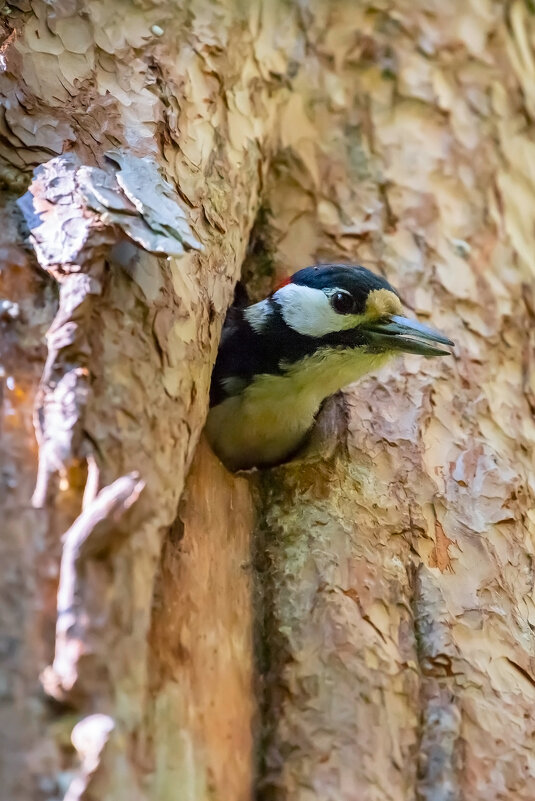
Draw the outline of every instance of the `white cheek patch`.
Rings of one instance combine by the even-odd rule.
[[[274,313],[269,300],[264,300],[246,308],[243,313],[245,318],[256,333],[261,333],[268,322],[270,317]]]
[[[328,296],[321,290],[290,283],[274,293],[273,297],[280,306],[282,316],[286,324],[302,335],[318,337],[334,332],[352,328],[362,322],[362,315],[344,315],[336,313],[331,306]]]

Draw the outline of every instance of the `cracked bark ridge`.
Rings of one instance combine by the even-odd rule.
[[[30,238],[40,266],[54,276],[60,285],[58,312],[47,334],[48,356],[43,375],[35,419],[39,450],[39,468],[33,503],[37,508],[45,505],[51,476],[57,474],[65,479],[68,470],[78,467],[93,451],[83,432],[84,410],[88,401],[90,351],[87,338],[92,296],[101,294],[107,254],[124,235],[150,253],[180,256],[187,250],[202,248],[191,232],[185,215],[170,184],[161,176],[153,159],[149,157],[141,158],[117,151],[107,155],[110,162],[108,170],[84,166],[74,152],[59,156],[36,168],[30,190],[20,199],[19,204],[31,233]]]
[[[460,784],[459,779],[463,764],[462,716],[455,690],[455,675],[461,676],[465,667],[462,662],[462,656],[451,638],[447,622],[447,610],[444,598],[428,572],[420,565],[413,570],[413,593],[412,604],[416,637],[416,652],[421,672],[420,695],[422,714],[418,755],[417,796],[420,801],[456,801],[460,796]]]
[[[42,682],[46,692],[58,700],[75,704],[99,691],[100,695],[108,682],[103,682],[110,653],[107,638],[110,629],[106,605],[99,602],[99,598],[106,597],[106,567],[93,561],[92,566],[87,563],[120,543],[128,529],[121,524],[123,516],[137,500],[145,485],[136,472],[117,480],[100,491],[92,501],[86,504],[85,508],[64,536],[57,601],[57,618],[54,663],[42,674]]]
[[[184,213],[170,184],[161,177],[153,160],[118,152],[110,154],[108,170],[84,166],[74,153],[59,156],[37,168],[30,189],[19,201],[39,265],[56,279],[59,285],[59,308],[47,334],[48,353],[36,405],[35,425],[39,448],[39,468],[32,504],[39,508],[54,500],[50,478],[58,473],[60,482],[73,483],[73,472],[80,470],[80,483],[85,482],[82,512],[64,535],[58,590],[54,663],[41,674],[44,690],[60,702],[81,707],[90,698],[106,705],[106,694],[112,691],[107,672],[110,626],[108,604],[112,582],[106,559],[96,559],[122,540],[120,519],[137,499],[145,484],[136,472],[123,477],[98,492],[99,474],[97,463],[84,432],[84,413],[89,397],[91,350],[88,337],[93,298],[102,293],[107,258],[112,247],[126,237],[150,253],[180,256],[187,250],[202,248],[191,232]],[[67,792],[67,797],[83,798],[98,773],[100,755],[115,724],[100,727],[104,716],[90,717],[73,732],[73,743],[82,756],[82,765]],[[98,749],[94,749],[95,731],[105,735]],[[88,756],[76,742],[92,741]]]

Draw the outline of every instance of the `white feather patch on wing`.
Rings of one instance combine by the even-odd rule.
[[[245,308],[243,313],[245,318],[256,333],[261,333],[273,312],[271,305],[268,299],[267,299]]]
[[[300,334],[315,337],[320,337],[332,332],[353,328],[363,320],[362,315],[345,315],[337,313],[331,306],[328,295],[322,290],[290,283],[274,293],[273,297],[280,305],[282,317],[287,324]],[[329,289],[329,295],[339,290],[335,289]]]

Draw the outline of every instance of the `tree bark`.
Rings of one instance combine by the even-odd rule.
[[[535,182],[533,144],[535,105],[535,18],[529,3],[342,2],[131,2],[18,0],[5,5],[2,14],[0,147],[3,205],[0,280],[3,386],[0,691],[1,799],[211,800],[369,801],[532,799],[535,675],[533,542]],[[257,298],[294,269],[319,260],[357,261],[382,273],[399,289],[406,306],[456,340],[454,360],[406,357],[325,404],[312,445],[300,460],[257,475],[230,477],[199,438],[207,410],[209,379],[222,322],[240,270]]]

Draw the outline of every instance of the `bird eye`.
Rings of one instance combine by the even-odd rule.
[[[331,297],[331,306],[338,314],[348,314],[354,311],[354,301],[352,295],[347,292],[337,291]]]

